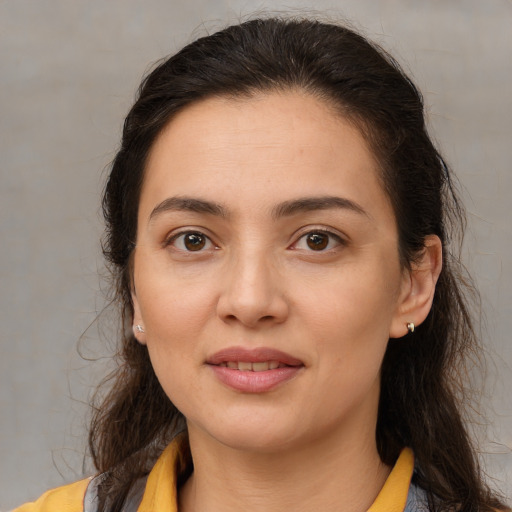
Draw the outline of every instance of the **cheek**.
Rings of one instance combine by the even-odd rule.
[[[388,343],[390,327],[394,316],[398,294],[399,270],[380,266],[377,271],[372,271],[373,264],[360,269],[348,266],[324,282],[309,285],[308,294],[301,297],[301,301],[297,303],[297,309],[303,328],[313,337],[316,356],[321,364],[322,372],[332,385],[332,389],[339,389],[341,380],[344,389],[367,389],[378,376],[383,357]]]
[[[372,333],[380,336],[384,333],[387,338],[389,326],[396,310],[399,293],[400,274],[398,269],[387,268],[382,266],[366,265],[359,268],[355,265],[348,265],[322,279],[316,280],[310,283],[303,283],[302,292],[297,288],[293,293],[297,307],[304,318],[309,318],[310,325],[317,330],[327,329],[337,333],[341,338],[350,337],[371,336]],[[308,293],[303,293],[306,288]]]
[[[149,331],[156,335],[163,333],[193,333],[201,328],[205,321],[213,312],[215,301],[215,284],[204,274],[197,276],[180,275],[168,269],[161,271],[154,267],[141,270],[138,279],[137,294],[142,315]]]
[[[148,289],[149,294],[143,294],[142,309],[147,335],[146,343],[153,368],[158,379],[167,396],[179,410],[186,412],[188,397],[202,395],[196,380],[190,377],[204,357],[204,347],[201,343],[205,323],[210,311],[210,302],[208,294],[203,287],[184,289],[176,283],[160,283]]]
[[[180,396],[184,394],[183,383],[192,390],[196,384],[187,377],[191,368],[204,358],[204,347],[202,343],[206,330],[205,325],[214,313],[214,295],[211,282],[206,279],[187,279],[174,275],[170,272],[156,272],[155,267],[150,265],[146,268],[139,267],[139,273],[137,277],[137,296],[146,332],[146,343],[155,372],[166,393],[176,406],[180,408]]]

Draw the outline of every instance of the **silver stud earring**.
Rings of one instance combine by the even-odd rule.
[[[145,333],[145,331],[143,327],[139,324],[138,323],[135,327],[136,331],[140,333]]]
[[[415,324],[413,322],[409,322],[408,324],[407,322],[407,328],[409,333],[413,333],[415,330]]]

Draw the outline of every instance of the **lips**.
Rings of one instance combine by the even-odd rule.
[[[220,351],[209,357],[206,362],[211,368],[214,374],[222,383],[235,390],[247,393],[261,393],[269,391],[296,376],[305,365],[302,361],[286,353],[274,349],[262,347],[262,348],[249,349],[242,347],[231,347]]]
[[[220,365],[224,363],[235,362],[262,363],[276,361],[281,365],[290,366],[303,366],[303,362],[284,352],[275,349],[263,347],[249,349],[242,347],[231,347],[220,351],[208,358],[207,363],[213,365]]]

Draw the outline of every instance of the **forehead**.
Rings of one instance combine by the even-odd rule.
[[[170,195],[194,195],[222,202],[242,201],[257,204],[303,196],[340,194],[359,196],[384,194],[378,175],[378,165],[366,141],[358,129],[322,101],[305,93],[289,92],[261,94],[246,98],[215,97],[197,102],[179,112],[168,124],[156,140],[148,159],[142,197],[151,196],[155,204]]]
[[[204,151],[245,146],[250,144],[264,146],[270,149],[302,149],[302,153],[306,153],[307,148],[321,148],[329,152],[343,142],[340,137],[358,139],[358,144],[352,145],[354,149],[364,149],[370,158],[372,152],[357,127],[330,105],[306,92],[289,90],[254,94],[250,96],[236,97],[217,96],[195,102],[179,111],[162,131],[152,148],[151,155],[163,144],[167,145],[171,138],[178,145],[184,141],[188,144],[180,148],[182,153],[193,152],[197,149]]]

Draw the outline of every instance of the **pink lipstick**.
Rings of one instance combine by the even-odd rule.
[[[304,366],[302,361],[278,350],[264,347],[249,349],[242,347],[230,347],[214,354],[206,362],[211,368],[217,378],[226,385],[238,391],[245,393],[262,393],[270,390],[296,376]]]

